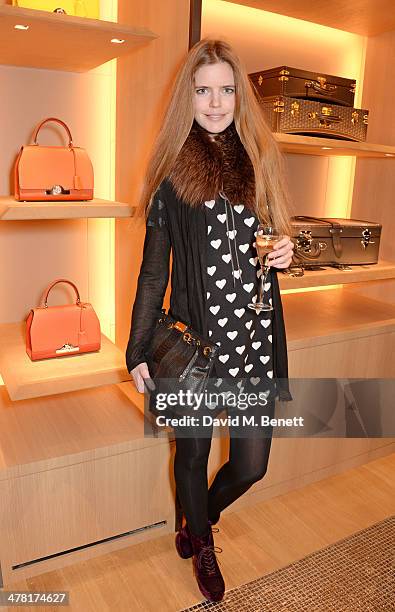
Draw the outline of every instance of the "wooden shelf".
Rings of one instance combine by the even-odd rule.
[[[0,10],[0,64],[80,72],[88,71],[110,60],[129,54],[136,45],[144,44],[155,38],[155,34],[146,28],[134,27],[117,23],[35,10],[1,5]],[[29,26],[28,30],[16,30],[14,26],[18,24]],[[112,43],[111,39],[122,39],[126,42],[120,44]]]
[[[125,203],[100,199],[95,199],[85,202],[21,202],[17,201],[11,196],[0,196],[0,220],[24,220],[47,219],[68,219],[85,218],[130,217],[134,215],[135,208]]]
[[[383,32],[395,30],[395,13],[393,0],[381,0],[378,7],[376,0],[349,0],[345,2],[341,0],[331,0],[331,2],[312,2],[308,0],[270,0],[226,0],[230,2],[298,19],[315,23],[365,36],[374,36]]]
[[[103,334],[101,350],[97,352],[45,360],[31,361],[25,351],[25,322],[0,324],[0,371],[11,400],[18,400],[43,396],[112,384],[131,380],[126,368],[124,352],[117,347]]]
[[[337,284],[342,284],[395,278],[395,263],[380,260],[377,264],[352,266],[352,269],[348,271],[337,270],[336,268],[326,267],[321,270],[305,270],[303,277],[290,277],[278,271],[278,277],[280,289],[284,290],[323,286]]]
[[[395,305],[368,298],[340,288],[341,289],[330,289],[302,294],[290,294],[282,296],[282,300],[288,345],[289,350],[311,347],[323,343],[345,341],[355,337],[375,335],[395,331]]]
[[[375,144],[364,142],[356,142],[310,136],[304,136],[293,134],[274,133],[274,137],[279,144],[282,151],[288,153],[309,155],[336,156],[353,156],[366,158],[395,159],[395,146]]]
[[[65,394],[58,394],[47,397],[25,399],[17,402],[11,401],[4,386],[0,388],[0,481],[13,476],[18,477],[44,470],[60,468],[84,461],[95,460],[113,455],[168,443],[164,438],[155,438],[144,435],[144,417],[128,398],[124,388],[132,385],[131,381],[116,385],[106,385],[93,389],[86,389]]]

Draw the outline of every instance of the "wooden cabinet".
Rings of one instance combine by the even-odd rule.
[[[45,572],[170,532],[174,529],[174,505],[169,468],[171,450],[166,438],[145,437],[144,418],[131,402],[123,386],[130,387],[130,382],[55,395],[12,402],[4,388],[0,389],[0,531],[1,550],[0,559],[3,582],[7,586],[25,578]]]
[[[19,580],[172,531],[174,527],[174,505],[169,467],[172,449],[166,438],[147,437],[145,420],[123,386],[132,387],[125,363],[125,346],[102,335],[102,351],[74,358],[31,363],[25,352],[23,317],[45,287],[55,277],[70,277],[79,287],[83,299],[96,305],[104,295],[104,304],[115,303],[114,218],[122,219],[128,229],[134,213],[134,199],[114,200],[116,141],[115,66],[104,62],[144,51],[158,36],[146,27],[147,18],[115,22],[86,19],[0,5],[0,78],[3,94],[0,106],[1,131],[5,141],[0,156],[3,194],[0,198],[0,274],[2,281],[2,304],[0,312],[0,369],[5,385],[0,385],[0,539],[0,586],[11,585]],[[82,203],[15,202],[12,196],[12,156],[44,113],[70,121],[77,145],[86,145],[95,169],[95,188],[107,195]],[[179,43],[179,50],[187,48],[188,23],[183,13],[178,20],[176,2],[168,21],[187,34]],[[59,133],[43,134],[44,144],[62,144]],[[64,303],[70,297],[64,287],[50,302]],[[99,159],[97,146],[105,151]],[[143,127],[134,125],[136,134]]]

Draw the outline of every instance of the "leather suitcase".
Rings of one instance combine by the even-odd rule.
[[[354,106],[354,100],[356,81],[351,79],[313,72],[286,66],[282,66],[249,74],[250,79],[253,83],[260,98],[265,98],[279,95],[283,95],[296,98],[302,98],[310,100],[314,100],[352,107]]]
[[[306,216],[295,216],[291,218],[292,234],[291,238],[294,244],[294,251],[292,265],[312,268],[326,265],[331,266],[374,264],[378,261],[380,239],[382,226],[378,223],[355,219],[333,218],[322,218]]]
[[[282,96],[277,96],[266,100],[260,100],[260,104],[264,113],[265,118],[273,132],[327,137],[359,142],[366,141],[369,110],[324,104],[319,102]]]

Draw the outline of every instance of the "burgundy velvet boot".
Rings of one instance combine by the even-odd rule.
[[[175,543],[176,547],[178,553],[181,558],[186,559],[191,558],[193,555],[192,544],[190,538],[190,533],[187,523],[177,532],[175,539]],[[219,528],[213,527],[211,532],[219,532]],[[208,522],[212,525],[211,521]]]
[[[190,539],[193,551],[193,564],[195,576],[200,590],[204,597],[210,601],[219,601],[223,599],[225,588],[224,582],[216,557],[215,552],[222,552],[222,549],[214,546],[214,543],[210,524],[208,522],[208,532],[206,535],[199,537],[190,532]]]
[[[193,554],[192,545],[190,539],[190,533],[187,524],[181,528],[176,535],[175,542],[176,548],[178,553],[181,558],[186,559],[190,558]]]

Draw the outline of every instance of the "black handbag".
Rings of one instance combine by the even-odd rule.
[[[173,393],[177,394],[181,391],[189,391],[193,394],[203,394],[220,348],[218,345],[205,338],[183,323],[174,319],[162,309],[162,313],[158,320],[151,338],[149,349],[146,353],[147,363],[155,388],[150,394],[150,411],[156,414],[164,414],[166,410],[158,410],[155,404],[157,393]],[[175,405],[169,406],[169,411],[178,414],[183,414],[189,409],[193,409],[193,400],[186,405]]]

